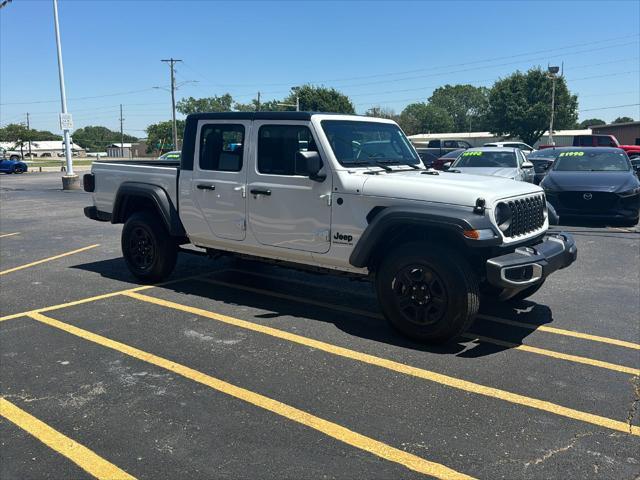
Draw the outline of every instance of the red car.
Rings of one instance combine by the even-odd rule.
[[[640,156],[640,145],[620,145],[616,137],[612,135],[593,134],[591,135],[578,135],[573,137],[573,146],[586,147],[610,147],[619,148],[625,151],[630,158],[634,158]]]

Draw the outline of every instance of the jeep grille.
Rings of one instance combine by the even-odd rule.
[[[538,230],[543,227],[545,220],[545,214],[546,202],[543,194],[535,196],[503,202],[502,203],[508,207],[511,213],[511,222],[507,229],[503,232],[505,237],[518,237],[529,233]]]

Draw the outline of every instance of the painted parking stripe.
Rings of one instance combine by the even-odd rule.
[[[543,325],[538,325],[501,318],[482,314],[477,316],[478,318],[489,321],[536,331],[540,331],[598,342],[636,350],[640,350],[640,344],[612,338],[600,336]]]
[[[21,233],[19,232],[12,232],[14,233],[0,234],[0,238],[3,238],[18,235]]]
[[[28,315],[33,319],[76,336],[172,372],[260,408],[271,412],[325,434],[330,437],[384,459],[404,466],[409,469],[441,479],[463,479],[467,480],[472,478],[438,463],[432,462],[351,430],[347,428],[271,398],[243,388],[183,365],[97,334],[37,313],[33,313]],[[136,292],[127,295],[138,295]]]
[[[11,268],[6,270],[0,271],[0,275],[3,275],[20,270],[28,268],[44,263],[68,256],[86,251],[100,246],[100,244],[94,244],[78,249],[36,261],[26,264]]]
[[[623,340],[595,335],[543,325],[536,325],[482,314],[478,314],[477,318],[507,325],[524,328],[532,330],[567,336],[597,342],[638,350],[640,350],[640,344]],[[276,280],[282,280],[282,277],[255,272],[251,272],[239,269],[228,269],[227,272],[234,272]],[[312,282],[301,280],[294,280],[286,279],[291,282],[314,287],[319,287],[319,285]]]
[[[462,336],[472,340],[476,339],[484,343],[488,343],[517,350],[541,355],[549,357],[597,367],[632,375],[640,375],[640,369],[628,367],[612,363],[575,355],[567,354],[555,351],[522,344],[517,344],[490,337],[480,336],[470,332]],[[378,319],[385,319],[382,315],[374,312],[333,304],[298,297],[278,292],[224,282],[224,281],[207,278],[201,278],[197,279],[204,282],[273,297],[290,301],[312,305],[343,312]]]
[[[135,478],[82,445],[54,429],[48,425],[0,396],[0,415],[27,432],[48,447],[62,455],[96,478],[107,480],[135,480]]]
[[[0,317],[0,322],[27,316],[33,313],[43,313],[56,310],[92,302],[120,295],[129,292],[136,292],[164,286],[177,283],[196,279],[204,275],[210,274],[212,272],[207,272],[207,273],[174,279],[153,285],[145,285],[98,295],[64,303],[54,305],[16,313],[7,315]]]
[[[613,430],[640,436],[640,427],[605,417],[573,409],[549,402],[464,380],[357,351],[313,339],[274,328],[197,308],[133,292],[123,294],[148,303],[158,305],[193,314],[268,335],[329,353],[419,378],[464,391],[481,395],[536,409],[575,420],[581,421]]]

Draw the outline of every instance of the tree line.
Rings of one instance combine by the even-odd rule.
[[[364,115],[388,118],[396,120],[407,134],[484,131],[508,138],[517,137],[526,143],[535,144],[549,127],[552,81],[543,69],[537,67],[525,72],[517,71],[507,77],[498,80],[490,87],[477,87],[469,84],[445,85],[436,89],[426,101],[408,104],[399,114],[389,108],[375,106],[366,111]],[[184,115],[201,112],[258,111],[292,111],[299,104],[300,110],[354,114],[356,109],[350,98],[334,88],[306,84],[291,91],[285,98],[262,101],[255,99],[247,103],[236,102],[230,93],[201,98],[188,97],[180,100],[175,107]],[[578,97],[570,92],[564,78],[557,76],[555,90],[554,129],[586,128],[606,123],[602,119],[592,118],[578,123]],[[103,150],[108,144],[120,142],[120,133],[101,126],[88,126],[76,130],[72,135],[74,142],[91,151]],[[0,141],[13,142],[18,146],[32,140],[61,140],[61,136],[48,131],[30,130],[21,124],[10,124],[0,129]],[[172,121],[162,121],[146,127],[148,153],[176,149],[172,144]],[[633,122],[631,117],[617,117],[613,123]],[[184,129],[184,120],[177,120],[179,139]],[[124,142],[134,142],[138,138],[125,134]]]

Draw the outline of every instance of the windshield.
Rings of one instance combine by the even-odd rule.
[[[361,121],[322,120],[321,124],[330,144],[334,154],[341,165],[345,166],[364,165],[374,165],[378,162],[420,165],[421,161],[405,136],[397,125],[384,123]]]
[[[505,168],[517,168],[517,162],[515,153],[511,151],[504,152],[492,151],[466,151],[453,163],[452,168],[484,167]]]
[[[459,150],[455,150],[446,154],[439,158],[453,159],[458,158],[458,156],[465,150],[463,149],[457,149]]]
[[[169,160],[180,161],[181,157],[181,152],[179,151],[174,151],[172,152],[168,152],[159,157],[160,160]]]
[[[544,149],[536,151],[530,153],[527,157],[528,160],[539,159],[549,159],[554,160],[560,152],[554,149]]]
[[[596,150],[594,151],[565,151],[560,153],[554,163],[553,170],[562,171],[628,171],[631,167],[628,159],[623,152],[617,152]]]

